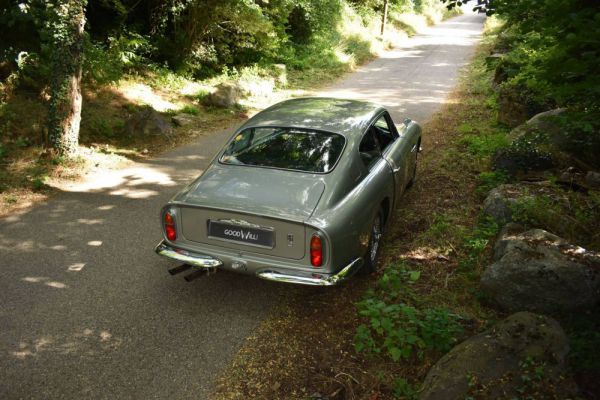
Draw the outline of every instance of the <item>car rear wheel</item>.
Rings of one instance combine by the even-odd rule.
[[[383,224],[384,224],[382,211],[380,210],[374,220],[371,229],[368,248],[365,256],[364,271],[368,273],[372,273],[377,269],[377,265],[380,249],[381,240],[383,233]]]

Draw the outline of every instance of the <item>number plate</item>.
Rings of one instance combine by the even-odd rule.
[[[208,237],[210,238],[260,247],[273,249],[275,243],[274,236],[274,232],[272,229],[235,225],[219,221],[210,220],[208,226]]]

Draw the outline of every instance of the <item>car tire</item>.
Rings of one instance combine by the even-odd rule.
[[[376,216],[373,222],[371,229],[367,251],[364,257],[365,261],[364,262],[363,269],[365,273],[372,273],[377,270],[377,266],[380,250],[384,226],[383,213],[381,209]]]

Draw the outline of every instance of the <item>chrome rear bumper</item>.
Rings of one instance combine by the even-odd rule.
[[[356,273],[361,267],[363,263],[363,258],[357,258],[335,274],[321,274],[317,272],[297,271],[286,268],[269,267],[268,265],[253,263],[254,267],[250,269],[247,273],[251,273],[262,279],[274,281],[306,285],[321,286],[334,286],[346,280]],[[185,250],[173,247],[162,241],[155,247],[155,253],[196,267],[205,268],[227,267],[224,262],[228,263],[230,260],[225,257],[221,260],[211,256],[190,252]]]
[[[155,252],[160,255],[186,263],[197,267],[208,268],[215,268],[223,265],[222,261],[209,256],[191,253],[185,250],[174,248],[168,245],[163,240],[155,247]]]
[[[358,258],[345,267],[336,274],[327,276],[318,274],[311,274],[311,276],[306,276],[266,270],[257,273],[256,275],[260,278],[273,281],[307,285],[320,286],[334,286],[346,280],[356,273],[363,263],[363,258]]]

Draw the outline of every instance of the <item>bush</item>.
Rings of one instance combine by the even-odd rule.
[[[119,58],[113,53],[109,51],[107,47],[99,43],[92,42],[88,37],[84,44],[84,55],[83,76],[85,80],[94,82],[100,84],[105,84],[118,81],[122,76],[124,72],[123,64]]]
[[[455,345],[457,333],[462,332],[462,327],[458,324],[456,316],[445,309],[437,308],[421,310],[405,304],[388,304],[378,299],[368,299],[358,303],[359,314],[369,320],[369,324],[363,324],[358,327],[355,338],[355,348],[357,352],[364,351],[371,353],[388,355],[394,362],[403,359],[408,359],[414,356],[422,358],[425,350],[436,350],[442,352],[447,352]]]
[[[556,146],[572,155],[576,158],[587,163],[596,168],[600,168],[600,137],[600,109],[588,109],[586,110],[570,110],[563,115],[554,117],[560,126],[560,137],[555,139]]]

